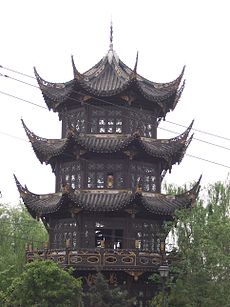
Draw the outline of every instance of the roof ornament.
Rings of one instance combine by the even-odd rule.
[[[81,80],[82,78],[82,76],[77,69],[75,64],[73,55],[71,55],[71,59],[73,71],[74,77],[75,78],[78,80]]]
[[[110,30],[110,46],[109,50],[113,50],[113,24],[111,19]]]
[[[114,57],[117,62],[118,62],[119,59],[117,54],[116,53],[113,49],[113,25],[111,20],[110,31],[110,41],[109,50],[107,56],[109,64],[111,64],[113,60]]]
[[[135,64],[133,72],[136,74],[137,70],[138,58],[138,51],[137,51]]]

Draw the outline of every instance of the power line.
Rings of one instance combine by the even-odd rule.
[[[45,107],[24,99],[8,93],[0,91],[1,94],[7,95],[13,98],[18,99],[31,104],[33,105],[47,110],[47,108]],[[187,154],[184,155],[186,155],[203,161],[206,162],[221,166],[226,168],[230,168],[230,166],[229,166],[213,161],[199,157]],[[3,76],[14,80],[18,82],[20,82],[26,85],[34,87],[38,89],[41,89],[37,86],[26,82],[6,75],[1,75]],[[213,143],[198,139],[194,138],[195,140],[206,143],[206,144],[221,148],[223,149],[230,150],[230,148],[229,148],[219,145]],[[161,129],[172,133],[177,134],[176,132],[163,128],[158,127],[160,128],[157,129]],[[80,100],[69,97],[69,99],[71,99],[78,102],[82,102]],[[18,73],[32,78],[35,79],[34,77],[17,72]],[[93,107],[99,108],[100,109],[104,109],[101,107],[93,105]],[[122,116],[129,119],[131,118],[127,116],[126,116]],[[92,123],[86,120],[84,121],[88,123]],[[107,101],[103,100],[101,101],[108,103]],[[4,68],[0,65],[0,68]],[[117,107],[120,107],[116,105],[114,105]],[[14,137],[17,138],[19,137]]]
[[[220,166],[227,168],[230,168],[230,166],[225,165],[217,162],[213,161],[203,158],[199,157],[189,154],[185,154],[186,156],[201,160],[202,161],[214,164]]]
[[[229,150],[230,152],[230,148],[222,146],[223,145],[220,145],[210,142],[199,139],[195,137],[193,137],[193,141],[194,140],[210,145],[221,148],[222,149]],[[179,135],[178,134],[180,133],[164,128],[160,127],[162,128],[158,128],[164,131],[170,132],[171,133]]]
[[[23,98],[21,98],[17,96],[1,91],[0,92],[1,94],[17,99],[30,104],[35,106],[38,107],[48,110],[47,108],[38,104],[32,102]]]
[[[218,138],[230,141],[230,138],[228,138],[224,136],[219,135],[209,132],[205,131],[200,129],[192,128],[193,131],[208,135]],[[0,64],[0,68],[4,69],[11,72],[24,76],[32,79],[36,80],[36,77],[32,76],[16,70],[10,69],[12,68],[5,67],[1,65]],[[173,125],[179,126],[185,128],[187,128],[187,126],[177,123],[167,120],[164,121]],[[107,103],[111,103],[107,101],[106,100],[95,97],[92,96],[92,98]],[[123,106],[119,106],[115,105],[118,107],[122,107]],[[32,86],[36,87],[37,86],[31,85]],[[10,77],[8,76],[6,75],[6,77]],[[38,88],[40,89],[39,86]],[[12,78],[11,76],[10,78]],[[78,101],[77,99],[76,101]],[[127,107],[126,109],[128,109]]]
[[[230,169],[230,166],[225,165],[214,161],[209,160],[199,157],[190,155],[186,153],[185,154],[185,155],[191,157],[201,160],[205,162],[211,163],[217,165]],[[21,98],[14,95],[13,95],[0,91],[1,94],[7,95],[16,99],[22,100],[22,101],[30,103],[35,106],[38,106],[45,109],[47,108],[38,105],[27,100]],[[201,140],[198,141],[200,141],[208,144],[211,145],[225,149],[230,150],[229,148],[226,148],[220,145],[215,144],[211,143]],[[22,140],[26,142],[28,142],[28,141],[23,139],[16,136],[11,135],[0,131],[1,134],[7,135],[13,138]],[[175,134],[176,132],[162,128],[162,129]],[[91,122],[85,121],[89,123]],[[195,139],[197,140],[199,139]]]
[[[11,134],[1,131],[0,130],[0,134],[4,135],[8,137],[14,138],[22,141],[29,142],[29,141],[24,139],[17,136],[15,136]]]
[[[209,132],[203,130],[192,128],[193,131],[205,134],[211,136],[225,140],[230,141],[230,138],[229,138],[222,136]],[[186,128],[186,126],[181,124],[176,123],[171,121],[165,120],[165,122],[167,122],[171,124],[185,128]]]
[[[200,139],[194,137],[193,139],[197,141],[202,142],[209,145],[224,149],[230,151],[230,148],[225,147],[221,145],[216,144]],[[24,84],[30,86],[34,87],[40,90],[39,86],[34,85],[29,83],[12,77],[5,75],[4,76],[13,80]],[[11,96],[17,99],[19,99],[23,101],[45,109],[48,110],[46,107],[39,105],[36,104],[29,101],[24,100],[10,94],[0,91],[0,93]],[[176,134],[180,134],[176,132],[171,130],[160,127],[158,127],[158,129]],[[100,101],[105,102],[109,104],[117,107],[121,107],[114,104],[106,101],[102,99],[96,98],[94,98]],[[86,104],[99,109],[101,110],[105,110],[102,107],[90,104],[86,102],[84,103]],[[77,102],[81,102],[81,101],[75,98],[71,97],[69,97],[69,99]],[[131,117],[129,116],[123,115],[124,118],[131,119]],[[91,122],[86,120],[85,121],[85,122],[91,124]],[[123,107],[123,108],[128,109],[124,107]],[[184,126],[184,127],[188,128],[185,126]],[[30,77],[33,78],[35,77]],[[194,130],[193,127],[192,129]],[[27,74],[26,76],[28,76]]]

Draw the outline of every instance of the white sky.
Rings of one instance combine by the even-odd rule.
[[[194,128],[214,133],[230,139],[229,120],[230,101],[229,92],[230,51],[229,36],[230,23],[229,12],[229,1],[222,0],[216,1],[196,0],[122,1],[117,0],[53,1],[9,0],[0,2],[0,26],[1,32],[0,65],[33,75],[33,66],[36,66],[41,77],[50,82],[63,82],[73,78],[70,57],[72,53],[77,67],[81,73],[90,68],[107,53],[109,46],[109,28],[112,15],[114,30],[114,48],[122,60],[131,68],[134,66],[137,49],[139,53],[138,73],[154,82],[166,82],[174,80],[180,73],[183,65],[186,65],[186,86],[181,99],[174,112],[167,115],[166,120],[188,126],[195,118]],[[34,193],[54,193],[54,177],[49,166],[41,165],[26,138],[20,119],[23,118],[30,129],[39,136],[58,139],[61,135],[61,125],[56,114],[15,99],[0,94],[1,107],[0,132],[1,147],[0,170],[0,188],[3,196],[1,201],[15,203],[20,199],[13,178],[13,174]],[[166,181],[180,185],[197,179],[203,173],[203,184],[226,179],[230,168],[229,150],[212,146],[193,140],[186,153],[217,162],[229,166],[229,169],[186,156],[181,164],[173,167],[172,174],[166,176]],[[4,78],[0,76],[0,90],[45,106],[41,93],[35,88]],[[194,137],[226,147],[230,149],[230,141],[207,136],[196,132]],[[163,122],[160,127],[180,133],[186,129]],[[23,80],[30,83],[35,81],[0,69],[0,72]],[[159,130],[159,137],[168,138],[174,137],[175,134]],[[8,136],[3,133],[9,134],[15,137]]]

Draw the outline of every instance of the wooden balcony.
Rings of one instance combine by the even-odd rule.
[[[64,267],[70,266],[78,269],[79,270],[98,270],[96,269],[104,270],[139,271],[147,271],[152,272],[157,271],[162,259],[161,255],[157,253],[145,251],[141,251],[136,249],[135,250],[115,249],[117,250],[100,248],[101,249],[87,249],[71,250],[67,248],[62,250],[47,249],[37,250],[26,250],[26,257],[28,262],[32,261],[36,259],[49,259],[54,261]]]

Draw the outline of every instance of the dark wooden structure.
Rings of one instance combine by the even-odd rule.
[[[49,234],[49,242],[47,247],[37,251],[31,249],[26,252],[27,260],[31,261],[38,256],[44,259],[52,259],[64,267],[73,266],[76,270],[76,275],[84,276],[88,284],[92,283],[94,271],[100,270],[105,273],[111,283],[117,283],[123,285],[142,300],[152,296],[152,289],[148,282],[148,276],[159,269],[164,251],[165,234],[162,225],[164,221],[172,219],[175,209],[190,208],[195,200],[199,189],[199,181],[191,190],[179,195],[161,195],[161,182],[167,171],[171,171],[172,165],[181,161],[192,137],[189,137],[192,123],[183,134],[171,139],[157,139],[157,127],[159,122],[167,113],[175,108],[183,89],[183,71],[177,79],[169,83],[155,83],[147,80],[137,73],[137,57],[134,69],[131,69],[120,60],[113,48],[112,41],[108,53],[93,67],[83,74],[79,73],[72,58],[74,79],[65,83],[51,83],[43,80],[35,69],[35,75],[48,108],[57,112],[62,123],[62,139],[48,139],[37,136],[23,123],[24,128],[36,155],[41,163],[50,164],[56,178],[56,192],[44,195],[33,194],[16,179],[17,186],[24,203],[32,217],[42,220]]]

